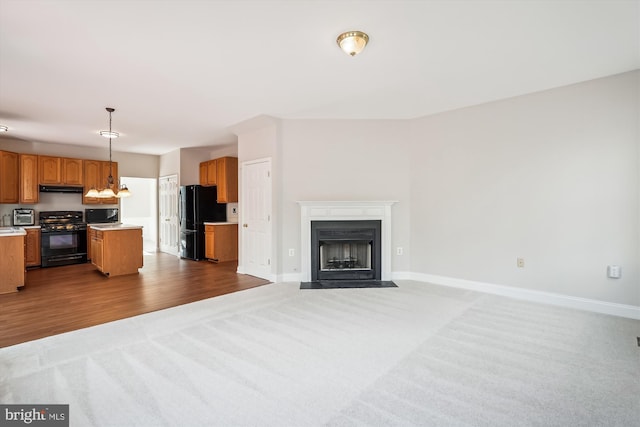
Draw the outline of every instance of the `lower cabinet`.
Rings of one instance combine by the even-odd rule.
[[[231,224],[209,225],[205,224],[205,257],[212,261],[218,262],[233,261],[238,259],[238,224]]]
[[[17,288],[24,286],[25,282],[24,245],[25,239],[25,235],[17,235],[13,236],[6,236],[0,237],[0,252],[2,255],[0,258],[0,281],[0,294],[13,292],[17,292]]]
[[[138,269],[143,267],[142,232],[142,228],[132,229],[115,229],[106,231],[96,230],[91,228],[90,232],[91,240],[91,263],[100,271],[107,276],[111,277],[115,276],[138,273]]]
[[[25,266],[30,267],[41,266],[41,234],[39,228],[25,228],[26,233],[25,240]]]

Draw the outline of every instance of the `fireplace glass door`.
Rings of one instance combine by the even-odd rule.
[[[372,266],[372,241],[365,241],[357,240],[355,241],[320,241],[320,267],[321,271],[334,271],[357,270],[364,271],[371,270]]]
[[[311,221],[311,275],[312,281],[319,280],[380,280],[381,262],[380,240],[381,230],[380,220],[367,220],[363,221]]]

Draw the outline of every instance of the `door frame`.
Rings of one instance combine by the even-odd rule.
[[[277,276],[274,272],[276,263],[273,238],[274,234],[273,197],[273,162],[271,157],[256,159],[241,162],[239,175],[240,181],[240,194],[239,205],[240,209],[239,228],[239,254],[237,273],[252,275],[259,277],[275,282]],[[245,242],[248,237],[245,225],[247,224],[246,215],[246,210],[247,204],[245,198],[247,194],[246,187],[246,178],[245,180],[246,167],[261,163],[267,163],[270,181],[268,190],[269,208],[269,219],[268,242],[267,249],[269,252],[266,256],[270,261],[270,268],[268,273],[264,274],[260,272],[256,276],[255,271],[248,271],[246,264],[246,251]]]
[[[179,187],[179,178],[177,174],[170,174],[172,175],[163,176],[158,178],[158,197],[157,201],[158,205],[158,250],[179,257],[179,244],[180,240],[179,217]],[[174,250],[170,251],[163,249],[162,242],[162,235],[161,231],[162,225],[161,211],[164,201],[161,196],[160,189],[162,181],[166,181],[171,179],[175,180],[176,186],[176,190],[174,212],[173,218],[176,220],[176,235],[174,236],[176,244]]]

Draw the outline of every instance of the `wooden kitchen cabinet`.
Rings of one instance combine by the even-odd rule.
[[[19,200],[19,155],[16,153],[5,151],[0,151],[0,203],[8,203],[17,204]]]
[[[209,225],[205,224],[205,258],[217,262],[233,261],[238,259],[238,224],[231,224]]]
[[[90,245],[91,263],[97,267],[101,271],[103,271],[104,263],[104,253],[103,249],[104,247],[103,232],[90,229]]]
[[[63,179],[62,184],[67,185],[74,185],[83,186],[83,159],[63,158],[62,161],[62,173]]]
[[[25,228],[26,233],[25,240],[25,266],[30,267],[41,266],[41,232],[39,228]]]
[[[83,177],[84,185],[83,204],[118,204],[118,198],[109,198],[105,199],[86,197],[84,195],[89,189],[94,188],[98,190],[105,188],[109,174],[109,161],[88,160],[84,160],[84,173]],[[117,191],[118,181],[118,166],[117,162],[112,162],[111,171],[114,181],[114,191]]]
[[[108,277],[138,273],[138,269],[143,267],[143,254],[142,227],[126,229],[116,228],[108,230],[96,230],[92,227],[90,231],[91,239],[91,263],[100,271]]]
[[[43,156],[39,156],[38,160],[39,176],[39,184],[46,185],[46,184],[55,185],[60,185],[62,182],[62,163],[60,157]]]
[[[216,159],[215,159],[200,163],[200,185],[205,186],[215,186],[217,183],[217,166]]]
[[[47,156],[39,156],[38,162],[39,164],[39,184],[48,185],[83,185],[83,159],[66,158]]]
[[[217,184],[217,199],[218,203],[234,203],[238,202],[238,159],[234,157],[223,157],[216,160]]]
[[[24,247],[25,235],[16,235],[14,236],[6,236],[0,237],[0,252],[2,255],[0,258],[0,294],[6,293],[17,292],[17,288],[25,285],[25,268]]]
[[[38,166],[38,156],[29,154],[19,154],[19,203],[30,204],[35,204],[39,202]]]
[[[238,202],[238,159],[235,157],[224,157],[200,163],[200,185],[207,186],[217,186],[217,203],[233,203]]]

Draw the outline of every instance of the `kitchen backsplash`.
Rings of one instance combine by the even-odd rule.
[[[0,217],[4,218],[8,213],[12,217],[14,208],[23,208],[34,209],[36,212],[36,223],[38,223],[38,213],[42,211],[55,211],[59,210],[72,211],[80,211],[84,212],[85,209],[98,207],[105,208],[118,207],[118,205],[86,205],[82,204],[82,195],[77,193],[73,194],[57,193],[40,193],[39,198],[39,203],[34,205],[28,204],[0,204]]]
[[[55,211],[59,210],[82,211],[92,208],[107,208],[118,207],[118,205],[82,205],[82,194],[46,193],[40,193],[40,202],[34,205],[6,204],[0,204],[0,226],[3,226],[1,219],[6,215],[10,215],[10,221],[12,221],[13,210],[17,208],[24,208],[35,209],[36,213],[36,223],[38,223],[38,213],[41,211]],[[238,203],[227,203],[227,221],[237,223],[239,219]]]

